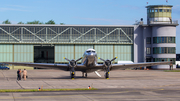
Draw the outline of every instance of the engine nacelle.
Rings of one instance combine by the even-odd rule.
[[[72,67],[76,67],[77,66],[77,62],[75,60],[71,60],[69,63],[69,66]]]
[[[111,60],[105,60],[104,64],[106,68],[109,67],[111,67],[111,63],[112,65]]]

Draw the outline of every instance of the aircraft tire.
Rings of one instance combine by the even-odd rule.
[[[71,73],[71,79],[74,79],[75,75],[74,73]]]
[[[107,71],[105,77],[107,79],[109,79],[109,73]]]

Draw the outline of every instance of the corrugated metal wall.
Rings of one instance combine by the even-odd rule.
[[[113,45],[94,45],[94,49],[95,49],[97,53],[97,57],[99,57],[106,60],[107,59],[112,59],[114,57],[113,54]],[[104,62],[102,61],[98,59],[98,62]]]
[[[0,62],[13,62],[13,45],[5,44],[0,44]]]
[[[34,51],[33,53],[34,49],[33,45],[14,45],[14,62],[34,62],[33,56],[34,58]]]
[[[106,60],[107,59],[113,59],[114,57],[118,57],[115,61],[115,62],[122,61],[133,61],[133,45],[55,45],[55,62],[59,63],[60,62],[68,62],[62,57],[65,57],[71,60],[72,59],[77,59],[83,56],[84,52],[89,48],[94,48],[96,50],[97,54],[97,56],[102,58]],[[102,62],[102,61],[98,59],[98,62]]]
[[[62,58],[65,57],[71,60],[72,59],[74,59],[74,45],[55,45],[55,62],[69,62]]]
[[[114,45],[114,55],[118,57],[115,61],[115,62],[122,61],[133,61],[133,45]]]
[[[77,59],[83,56],[84,53],[87,49],[92,48],[93,48],[93,45],[75,45],[75,59]],[[79,62],[80,62],[80,61],[79,60]]]
[[[72,59],[77,59],[83,56],[84,51],[89,48],[93,48],[96,50],[98,57],[100,57],[104,59],[111,59],[117,56],[118,57],[115,61],[115,62],[122,61],[133,61],[133,45],[69,45],[65,44],[67,45],[55,45],[55,62],[68,62],[62,57],[65,57],[71,60]],[[13,48],[13,45],[3,44],[1,44],[0,47],[0,62],[34,62],[34,49],[33,45],[14,45],[14,48]],[[99,60],[98,58],[98,62],[103,62]],[[14,49],[14,52],[13,52],[13,49]],[[14,53],[14,56],[13,55],[13,54]]]

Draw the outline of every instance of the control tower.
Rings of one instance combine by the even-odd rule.
[[[172,20],[171,14],[172,10],[172,7],[174,6],[170,5],[149,5],[151,6],[146,6],[147,10],[147,24],[153,24],[166,23],[164,24],[170,23],[168,24],[173,23]]]
[[[144,42],[144,56],[143,54],[144,62],[155,62],[168,61],[172,61],[173,65],[173,68],[176,68],[175,64],[176,58],[176,26],[178,26],[178,21],[173,21],[172,18],[171,14],[172,12],[172,5],[148,5],[150,6],[146,6],[147,10],[147,25],[142,25],[143,29],[143,37],[145,41]],[[157,66],[153,66],[150,68],[157,69],[168,69],[171,67],[168,65],[159,65]]]

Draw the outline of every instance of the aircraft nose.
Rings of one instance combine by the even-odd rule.
[[[95,54],[94,53],[90,53],[88,56],[88,60],[94,60],[95,56]]]

